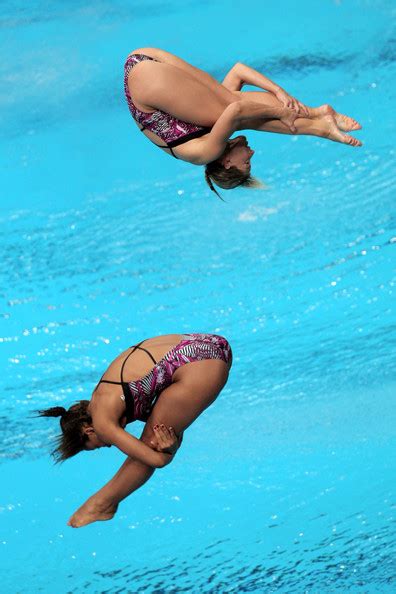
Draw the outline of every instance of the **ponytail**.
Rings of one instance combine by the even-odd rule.
[[[207,169],[205,169],[205,179],[211,191],[213,191],[224,203],[224,200],[218,192],[214,186],[211,179]]]
[[[55,442],[56,446],[52,452],[54,458],[56,463],[60,463],[73,456],[84,449],[86,438],[83,431],[85,425],[92,425],[92,419],[88,411],[89,400],[81,400],[74,404],[67,410],[63,407],[59,406],[37,411],[37,416],[42,417],[60,417],[60,426],[62,433],[56,437]]]
[[[37,416],[44,417],[60,417],[64,418],[67,414],[67,413],[66,409],[60,406],[56,406],[48,409],[40,410],[37,411]]]

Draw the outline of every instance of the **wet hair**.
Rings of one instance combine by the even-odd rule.
[[[65,408],[58,406],[47,409],[37,411],[37,416],[44,417],[60,417],[60,425],[62,432],[56,439],[56,446],[51,453],[56,463],[60,463],[75,455],[84,449],[87,438],[83,431],[84,424],[92,425],[92,419],[87,410],[89,404],[89,400],[81,400],[73,404],[67,411]]]
[[[225,153],[229,150],[228,145],[224,154],[218,159],[209,163],[205,167],[205,179],[211,190],[216,193],[218,197],[222,198],[215,188],[213,182],[222,189],[233,189],[239,186],[242,186],[252,188],[257,188],[262,186],[261,182],[247,173],[242,171],[233,165],[228,169],[221,163]]]

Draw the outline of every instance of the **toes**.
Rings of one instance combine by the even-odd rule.
[[[348,124],[349,124],[350,130],[356,130],[360,128],[360,126],[357,121],[351,118],[345,118],[345,123]]]
[[[344,135],[344,142],[349,145],[352,146],[361,146],[361,142],[357,139],[349,135]]]
[[[336,117],[338,127],[343,131],[355,131],[361,129],[361,125],[357,121],[350,117],[341,114],[337,114],[337,119]]]
[[[346,143],[350,145],[351,146],[357,147],[362,146],[362,142],[357,139],[351,136],[346,136]]]
[[[353,130],[359,130],[361,129],[361,125],[355,120],[351,119],[350,122],[350,129]]]

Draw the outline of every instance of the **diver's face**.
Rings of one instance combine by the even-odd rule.
[[[250,174],[251,166],[250,162],[254,152],[249,146],[246,137],[241,135],[236,137],[229,141],[228,145],[228,149],[224,155],[222,160],[223,166],[227,169],[234,167],[246,174]]]

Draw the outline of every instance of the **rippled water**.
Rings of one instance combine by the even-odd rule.
[[[5,2],[0,24],[8,59],[0,64],[2,122],[1,289],[1,333],[2,365],[0,398],[2,491],[0,504],[3,592],[325,592],[382,593],[395,591],[395,462],[394,251],[395,247],[393,118],[395,61],[394,9],[391,2],[357,0],[349,2],[299,3],[285,2],[281,14],[274,4],[218,3],[214,6],[172,1],[168,4]],[[231,378],[221,397],[189,431],[176,460],[122,505],[114,521],[73,532],[64,525],[71,512],[114,473],[123,458],[113,451],[80,455],[59,469],[52,466],[47,455],[56,424],[30,417],[36,408],[88,396],[107,363],[126,346],[156,333],[212,331],[226,335],[233,347],[235,360]],[[265,71],[302,100],[314,105],[326,101],[364,122],[360,151],[316,139],[250,134],[256,172],[268,185],[267,191],[226,191],[223,204],[205,188],[201,170],[168,158],[138,135],[122,97],[122,62],[129,50],[150,43],[170,49],[220,77],[238,59]]]

